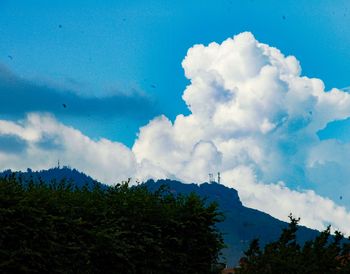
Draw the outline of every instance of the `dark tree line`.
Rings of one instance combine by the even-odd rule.
[[[130,187],[125,183],[103,190],[97,186],[92,190],[86,187],[76,188],[66,183],[23,182],[19,179],[12,176],[0,180],[0,273],[211,273],[218,260],[219,253],[223,245],[222,237],[214,225],[223,218],[214,203],[208,204],[194,193],[187,196],[175,196],[163,189],[153,193],[142,187]]]
[[[299,220],[290,216],[290,222],[289,227],[283,230],[278,240],[268,244],[264,248],[260,248],[258,239],[252,241],[249,248],[245,253],[245,255],[240,261],[240,265],[234,273],[249,274],[260,273],[258,274],[302,273],[317,274],[350,273],[350,239],[345,239],[342,233],[337,231],[332,235],[329,227],[318,235],[314,240],[308,241],[302,246],[297,243],[296,235]]]

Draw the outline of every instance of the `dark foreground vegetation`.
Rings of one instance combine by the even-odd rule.
[[[44,182],[36,178],[34,183],[29,177],[8,173],[6,178],[0,178],[0,273],[161,273],[219,273],[222,265],[218,263],[220,251],[223,246],[223,238],[216,226],[223,218],[216,204],[189,192],[182,195],[175,195],[173,188],[145,186],[129,187],[127,182],[111,187],[92,182],[84,187],[80,184],[61,182]],[[298,220],[291,216],[289,226],[283,229],[282,233],[278,239],[267,244],[258,240],[252,242],[234,273],[350,273],[350,239],[345,239],[339,231],[332,235],[329,228],[306,242],[298,238],[304,235],[297,232],[303,228],[298,226]],[[239,223],[241,217],[236,216],[235,220]],[[230,193],[230,199],[236,197]]]
[[[291,221],[288,228],[283,230],[278,240],[268,244],[262,249],[259,245],[259,240],[252,241],[249,248],[245,253],[245,257],[240,260],[240,267],[233,273],[249,274],[253,274],[257,273],[261,274],[300,273],[317,274],[350,273],[350,239],[344,239],[344,236],[339,232],[335,232],[335,235],[331,235],[329,227],[318,235],[314,240],[307,241],[302,247],[297,243],[296,234],[299,220],[290,216]]]
[[[229,188],[217,183],[190,184],[172,180],[149,180],[141,185],[146,187],[152,192],[156,192],[164,185],[168,186],[169,191],[175,195],[180,194],[187,196],[193,192],[199,196],[206,199],[207,205],[211,202],[218,202],[218,210],[226,215],[223,221],[217,224],[218,229],[223,235],[223,239],[226,247],[222,251],[221,260],[226,263],[229,267],[233,267],[237,265],[244,252],[249,247],[249,242],[255,238],[259,238],[259,242],[261,246],[277,240],[283,228],[288,228],[288,223],[282,222],[263,212],[253,209],[245,207],[240,201],[238,193],[235,189]],[[108,186],[101,183],[81,172],[75,169],[71,169],[67,167],[56,167],[46,170],[34,171],[29,169],[23,172],[19,171],[14,172],[9,170],[0,173],[0,178],[4,178],[10,176],[15,176],[25,181],[38,181],[42,180],[46,182],[65,180],[72,183],[76,187],[81,188],[85,185],[90,191],[98,184],[101,189],[107,190]],[[297,233],[298,243],[302,245],[305,241],[314,239],[320,232],[299,226]]]
[[[218,213],[216,203],[209,204],[194,194],[183,196],[175,196],[162,189],[153,194],[143,187],[130,187],[126,183],[102,190],[98,185],[92,190],[88,188],[75,188],[65,183],[22,182],[14,176],[0,179],[0,273],[213,273],[219,253],[223,245],[222,238],[215,225],[223,217]]]

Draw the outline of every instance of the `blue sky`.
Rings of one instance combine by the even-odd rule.
[[[66,113],[52,106],[47,106],[48,110],[53,112],[66,123],[78,128],[93,138],[104,137],[132,145],[139,127],[158,114],[164,114],[172,119],[179,113],[189,113],[180,95],[189,81],[184,77],[181,62],[191,46],[198,43],[207,44],[213,41],[220,42],[243,31],[251,31],[258,40],[278,48],[285,54],[295,55],[302,64],[303,74],[323,79],[328,88],[335,87],[342,88],[350,85],[349,75],[350,67],[350,52],[347,47],[350,43],[350,30],[347,26],[350,20],[350,4],[346,1],[297,1],[241,1],[102,1],[5,1],[0,2],[0,63],[16,76],[30,82],[34,85],[48,85],[55,89],[78,91],[80,95],[102,97],[125,94],[135,97],[141,94],[145,97],[140,100],[148,101],[144,110],[138,109],[143,115],[124,114],[117,110],[120,106],[116,103],[114,114],[102,115],[101,110],[92,111],[89,117],[84,111],[68,106]],[[18,98],[18,113],[2,111],[3,117],[20,116],[28,109],[35,110],[36,106],[30,101]],[[323,138],[332,137],[335,133],[346,140],[349,126],[342,123],[321,134]],[[134,111],[133,101],[129,100],[130,111]]]
[[[1,0],[0,5],[0,169],[42,169],[54,166],[59,158],[61,163],[70,165],[104,182],[111,183],[126,179],[171,178],[189,182],[206,180],[209,172],[222,172],[223,183],[237,189],[244,204],[265,211],[278,218],[286,219],[290,211],[300,214],[306,225],[317,228],[332,223],[350,233],[350,170],[348,166],[350,151],[350,49],[350,1],[285,1],[235,1],[231,0],[215,1],[37,1]],[[285,55],[280,55],[274,48],[278,49]]]

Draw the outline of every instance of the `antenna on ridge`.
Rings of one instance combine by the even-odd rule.
[[[221,175],[219,171],[217,174],[218,178],[217,182],[218,182],[219,185],[221,180]]]
[[[209,173],[209,183],[210,183],[214,182],[214,178],[212,173]]]
[[[57,166],[59,170],[60,168],[60,161],[58,159],[58,163]]]

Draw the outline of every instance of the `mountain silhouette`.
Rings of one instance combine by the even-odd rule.
[[[185,195],[193,192],[205,199],[208,203],[213,202],[217,202],[219,206],[219,210],[225,215],[225,220],[217,225],[219,229],[223,234],[224,240],[226,247],[222,251],[222,257],[228,266],[235,266],[253,239],[258,238],[262,246],[272,241],[277,240],[283,228],[287,228],[288,224],[273,217],[261,211],[246,207],[241,202],[237,191],[236,190],[214,182],[210,183],[196,184],[185,184],[175,180],[157,180],[159,181],[149,180],[141,184],[146,187],[152,192],[157,190],[163,185],[168,186],[168,190],[175,195],[183,194]],[[63,180],[70,182],[75,187],[81,188],[85,186],[91,189],[97,184],[103,189],[107,189],[108,186],[97,181],[85,174],[75,169],[71,169],[68,167],[61,168],[57,167],[52,169],[37,171],[33,171],[29,169],[25,172],[15,172],[15,176],[22,177],[23,181],[33,180],[34,182],[40,180],[48,183],[54,181],[59,182]],[[297,238],[301,244],[316,237],[319,232],[302,226],[300,226],[297,234]],[[8,176],[13,173],[10,169],[0,173],[0,177]]]
[[[62,167],[57,167],[46,170],[34,171],[28,168],[27,171],[16,171],[6,170],[0,173],[0,177],[5,177],[14,174],[17,178],[21,178],[24,183],[31,180],[34,182],[42,181],[46,183],[55,182],[59,183],[63,180],[68,183],[71,183],[73,187],[81,188],[85,186],[91,189],[96,185],[98,185],[105,190],[108,186],[95,180],[89,176],[75,169],[71,169],[70,167],[64,166]]]
[[[218,224],[218,227],[223,234],[225,243],[227,247],[222,251],[224,258],[229,266],[235,266],[253,239],[258,238],[262,246],[272,241],[277,240],[281,233],[282,229],[288,227],[287,223],[279,220],[261,211],[243,206],[236,190],[217,183],[204,183],[199,185],[195,184],[186,184],[172,180],[148,180],[145,184],[150,191],[155,191],[162,185],[168,185],[170,193],[176,194],[188,194],[193,192],[204,198],[209,202],[217,202],[219,206],[219,210],[224,213],[225,219],[223,222]],[[300,225],[297,235],[300,244],[303,244],[306,240],[310,240],[316,237],[319,232]]]

